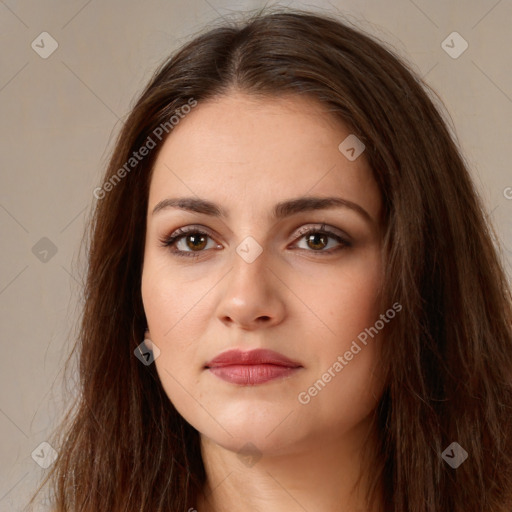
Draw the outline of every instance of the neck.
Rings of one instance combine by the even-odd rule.
[[[377,443],[375,434],[370,431],[370,422],[366,421],[350,432],[346,432],[339,437],[316,436],[315,440],[304,441],[301,446],[290,447],[285,453],[260,453],[255,457],[240,455],[219,445],[201,435],[201,449],[207,477],[206,485],[197,505],[197,512],[225,512],[235,510],[247,512],[300,512],[316,510],[335,510],[341,512],[353,512],[360,511],[379,512],[383,511],[382,488],[378,487],[375,501],[370,510],[366,501],[369,484],[367,468],[376,464]]]

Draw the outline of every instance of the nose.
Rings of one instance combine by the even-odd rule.
[[[284,296],[286,287],[275,271],[271,268],[268,255],[264,250],[255,260],[249,263],[237,254],[234,257],[233,265],[225,279],[217,311],[217,316],[227,327],[236,326],[245,330],[254,330],[260,328],[266,328],[277,325],[283,321],[286,311]]]

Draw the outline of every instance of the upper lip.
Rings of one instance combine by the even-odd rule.
[[[237,349],[231,349],[220,354],[205,364],[205,368],[226,366],[233,365],[247,365],[268,364],[272,364],[285,367],[301,367],[299,363],[292,360],[277,352],[266,349],[256,349],[248,351],[244,351]]]

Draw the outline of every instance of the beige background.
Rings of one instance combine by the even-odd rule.
[[[62,367],[71,344],[73,323],[79,307],[80,266],[76,258],[86,218],[94,202],[93,196],[115,135],[135,96],[164,57],[210,22],[234,12],[263,6],[265,2],[235,2],[223,0],[153,0],[144,2],[113,0],[24,1],[0,0],[0,109],[1,170],[0,213],[2,248],[0,264],[0,294],[2,350],[0,380],[0,511],[21,510],[20,503],[45,472],[30,455],[47,438],[62,409]],[[441,96],[450,114],[462,148],[503,243],[503,253],[510,276],[512,259],[512,228],[509,220],[512,209],[512,152],[510,119],[512,114],[511,32],[512,8],[511,0],[396,0],[343,0],[311,4],[292,2],[283,5],[343,12],[352,22],[392,44]],[[441,48],[441,42],[455,30],[470,44],[467,50],[455,60]],[[59,43],[56,51],[44,60],[30,45],[45,30]],[[37,252],[37,248],[48,249],[49,241],[38,242],[46,236],[57,250],[56,254]]]

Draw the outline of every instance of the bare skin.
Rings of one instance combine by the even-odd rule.
[[[372,339],[337,372],[332,365],[349,350],[359,333],[374,325],[383,311],[379,301],[383,274],[381,255],[381,225],[382,203],[378,187],[363,155],[351,162],[337,147],[351,132],[316,102],[298,96],[262,99],[234,91],[228,95],[197,105],[175,128],[162,147],[155,164],[150,187],[142,292],[151,339],[161,352],[155,363],[164,389],[179,412],[201,434],[202,452],[208,479],[204,494],[195,508],[200,512],[248,511],[255,512],[367,511],[363,498],[368,486],[365,473],[355,489],[363,461],[362,447],[375,444],[375,433],[370,430],[370,417],[382,393],[378,361],[380,334]],[[204,366],[222,352],[236,348],[244,351],[261,348],[274,350],[301,364],[291,375],[250,386],[224,381]],[[271,216],[276,203],[304,197],[341,197],[346,206],[298,211],[278,219]],[[218,204],[228,216],[219,217],[162,204],[167,198],[201,198]],[[168,247],[162,242],[187,225],[207,234],[189,233]],[[316,393],[307,390],[331,368],[330,377]],[[316,237],[306,234],[306,228],[322,230]],[[244,455],[237,452],[250,446],[255,453]],[[179,256],[173,250],[198,256]],[[378,502],[371,512],[381,511]]]

